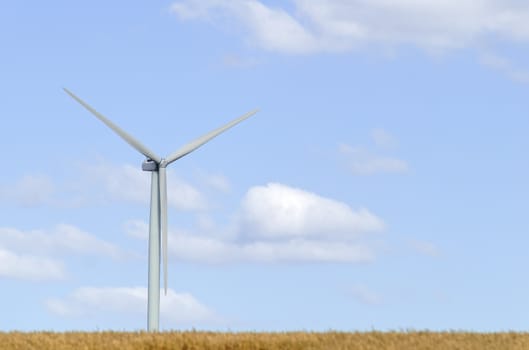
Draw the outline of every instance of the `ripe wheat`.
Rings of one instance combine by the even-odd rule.
[[[327,332],[321,333],[311,332],[261,333],[223,333],[194,331],[192,332],[164,332],[158,333],[136,332],[68,332],[64,333],[44,332],[10,332],[0,333],[0,350],[62,350],[71,349],[90,350],[94,349],[117,350],[152,350],[156,349],[173,350],[301,350],[419,350],[490,350],[529,350],[529,333],[517,333],[513,332],[497,333],[441,332],[351,332]]]

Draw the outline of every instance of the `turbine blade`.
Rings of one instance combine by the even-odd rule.
[[[204,135],[185,145],[179,149],[168,156],[165,161],[169,164],[182,157],[192,152],[215,137],[258,112],[257,108],[256,110],[251,111],[221,127],[218,128]]]
[[[142,154],[158,163],[162,160],[160,157],[150,150],[140,142],[115,124],[97,111],[89,105],[66,88],[63,88],[65,92],[69,95],[111,129],[130,145]]]
[[[168,263],[168,240],[167,199],[167,188],[166,167],[159,167],[159,174],[160,206],[160,210],[161,218],[160,222],[161,226],[161,236],[163,265],[164,281],[164,287],[165,295],[167,295],[167,281],[168,273],[167,269]]]

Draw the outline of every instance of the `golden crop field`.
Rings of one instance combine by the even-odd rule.
[[[416,349],[463,350],[529,350],[529,333],[517,333],[513,332],[499,333],[435,332],[360,332],[356,333],[336,332],[313,333],[309,332],[263,333],[222,333],[194,331],[190,332],[164,332],[158,333],[136,332],[68,332],[64,333],[44,332],[8,332],[0,333],[0,350],[62,350],[69,349],[90,350],[94,349],[123,350],[152,350],[156,349],[171,350],[280,350],[332,350],[336,349],[381,350],[412,350]]]

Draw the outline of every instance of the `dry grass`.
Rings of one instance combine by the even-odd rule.
[[[458,332],[376,332],[354,333],[335,332],[315,333],[300,332],[278,333],[225,333],[203,332],[165,332],[156,334],[143,332],[70,332],[64,333],[42,332],[25,333],[19,332],[0,333],[0,350],[59,350],[72,349],[89,350],[93,349],[124,350],[170,349],[179,350],[280,350],[316,350],[353,349],[364,350],[412,350],[416,349],[463,350],[529,350],[529,333],[493,333],[489,334]]]

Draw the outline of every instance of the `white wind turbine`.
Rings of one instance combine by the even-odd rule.
[[[185,145],[165,158],[161,158],[129,134],[94,109],[67,89],[63,89],[67,93],[129,144],[147,158],[142,165],[142,170],[151,172],[151,192],[149,238],[148,288],[148,331],[158,331],[159,327],[160,281],[160,248],[162,248],[165,293],[167,293],[167,203],[166,169],[168,165],[190,153],[220,134],[256,113],[259,110],[254,110],[245,114],[229,123],[210,132]]]

